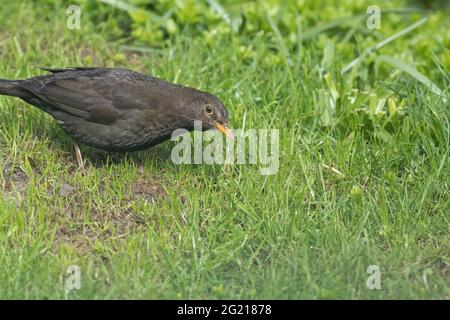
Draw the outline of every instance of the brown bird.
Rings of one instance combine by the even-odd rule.
[[[23,80],[0,80],[0,94],[18,97],[52,115],[62,127],[74,140],[75,149],[78,165],[83,168],[83,162],[77,142],[99,149],[118,152],[142,150],[156,145],[170,138],[173,131],[179,128],[194,130],[194,121],[201,121],[203,131],[215,127],[230,138],[234,137],[228,126],[228,113],[222,102],[214,95],[199,90],[170,83],[166,81],[125,69],[105,68],[89,68],[77,67],[61,69],[41,68],[52,73]]]

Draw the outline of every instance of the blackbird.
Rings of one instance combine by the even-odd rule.
[[[83,163],[77,142],[93,147],[109,151],[119,152],[140,150],[154,146],[168,139],[174,130],[182,128],[190,131],[194,129],[194,121],[201,121],[203,131],[215,127],[231,139],[233,135],[227,124],[228,113],[222,102],[215,96],[206,92],[172,83],[129,70],[114,68],[93,68],[76,67],[60,69],[40,68],[51,73],[22,80],[0,80],[0,94],[18,97],[48,113],[55,118],[67,134],[73,137],[78,164],[83,168]]]

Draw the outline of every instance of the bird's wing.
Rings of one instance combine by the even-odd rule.
[[[75,67],[57,68],[39,67],[39,69],[53,73],[57,73],[69,71],[84,70],[89,70],[100,69],[102,68],[90,67]]]
[[[145,99],[135,97],[141,86],[138,81],[131,81],[126,76],[122,77],[116,73],[112,72],[108,69],[95,68],[93,69],[83,69],[77,70],[55,71],[56,73],[44,76],[32,78],[21,83],[20,85],[56,108],[76,116],[84,118],[89,121],[97,122],[107,124],[114,123],[120,116],[120,109],[139,108],[145,108]],[[126,102],[127,106],[122,105]]]
[[[81,76],[73,79],[68,78],[64,79],[58,79],[51,81],[44,86],[41,91],[40,96],[57,108],[77,116],[85,118],[90,121],[108,124],[113,122],[119,117],[119,113],[113,102],[110,98],[110,91],[113,87],[103,86],[99,86],[99,80],[95,78],[85,77]]]

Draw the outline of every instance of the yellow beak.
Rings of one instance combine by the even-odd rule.
[[[228,127],[224,126],[218,122],[216,121],[214,121],[214,126],[220,131],[224,134],[230,139],[233,140],[234,138],[234,136],[232,132]]]

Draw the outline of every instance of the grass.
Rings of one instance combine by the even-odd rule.
[[[427,38],[431,47],[448,44],[448,20],[442,12],[432,12],[424,25],[378,49],[377,54],[396,57],[385,61],[402,61],[399,71],[391,64],[380,63],[371,53],[344,75],[339,71],[370,47],[409,26],[419,19],[391,14],[383,18],[383,28],[392,27],[392,32],[377,30],[370,44],[364,36],[364,24],[344,28],[346,14],[318,22],[302,31],[310,37],[292,50],[274,20],[270,21],[274,37],[221,35],[215,45],[207,45],[188,30],[149,50],[132,51],[123,39],[116,38],[87,14],[82,17],[82,30],[68,30],[65,26],[65,5],[11,0],[0,9],[0,77],[5,78],[25,78],[43,73],[33,66],[121,66],[213,92],[221,98],[230,111],[232,128],[280,128],[280,172],[271,176],[260,176],[257,165],[174,165],[169,158],[173,142],[166,142],[150,150],[124,155],[110,154],[83,147],[87,165],[85,173],[77,170],[70,140],[49,116],[19,100],[0,96],[0,298],[55,299],[157,298],[296,299],[338,298],[357,299],[448,299],[450,291],[449,184],[450,109],[444,98],[448,96],[448,50],[424,51],[422,41]],[[64,287],[69,265],[81,266],[81,288],[66,295]],[[369,290],[366,285],[369,265],[381,267],[381,290]]]

